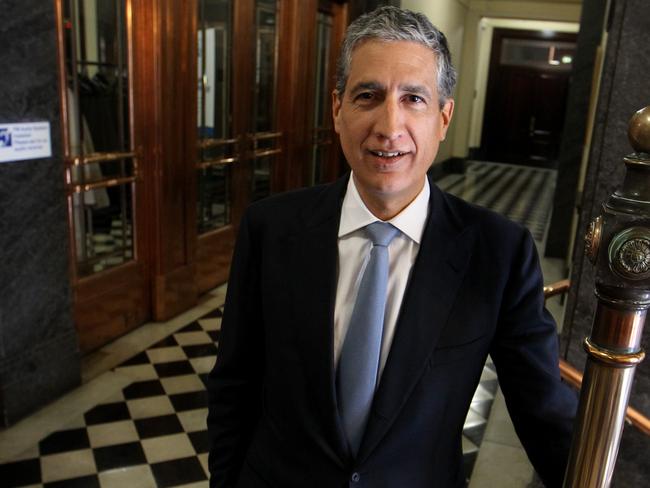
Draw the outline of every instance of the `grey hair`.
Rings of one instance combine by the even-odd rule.
[[[439,94],[439,102],[441,106],[452,96],[457,77],[456,72],[451,62],[451,56],[445,35],[433,25],[425,15],[391,6],[384,6],[358,17],[347,29],[337,64],[336,77],[336,90],[340,96],[344,93],[349,74],[352,55],[355,48],[363,42],[369,40],[377,40],[386,42],[397,41],[407,41],[419,43],[429,48],[436,55],[437,63],[437,87]]]

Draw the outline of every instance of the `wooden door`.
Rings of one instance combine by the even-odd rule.
[[[575,35],[496,29],[494,34],[480,157],[492,161],[550,167],[556,166],[561,141],[572,62],[575,51]]]
[[[242,166],[246,164],[243,154],[243,127],[241,117],[241,103],[247,103],[240,94],[239,81],[249,77],[247,67],[237,60],[250,59],[248,29],[242,31],[244,23],[250,20],[250,5],[246,2],[235,2],[231,0],[199,0],[197,12],[197,70],[198,88],[196,121],[185,121],[197,127],[197,149],[194,161],[197,187],[197,213],[195,222],[197,239],[196,269],[195,280],[199,292],[204,292],[226,281],[235,237],[235,225],[249,196],[238,191],[245,176]]]
[[[245,207],[253,201],[293,188],[333,180],[339,173],[339,151],[331,121],[331,91],[334,86],[334,66],[347,22],[347,2],[304,0],[198,0],[197,49],[198,56],[197,153],[196,161],[197,183],[197,228],[196,281],[199,292],[204,292],[227,280],[237,227]]]
[[[278,65],[280,56],[291,56],[291,52],[279,53],[280,32],[278,27],[282,6],[287,3],[276,0],[199,0],[197,30],[198,80],[196,177],[197,187],[197,205],[196,232],[198,236],[196,258],[196,283],[199,292],[204,292],[227,281],[237,227],[244,209],[250,202],[267,196],[280,189],[282,170],[278,156],[283,153],[283,133],[278,126],[277,108],[278,92]]]
[[[142,323],[151,316],[149,264],[150,258],[145,229],[142,168],[145,164],[137,124],[140,114],[134,103],[133,5],[130,0],[94,1],[57,0],[56,4],[59,47],[60,83],[63,120],[63,140],[69,215],[71,270],[73,287],[74,315],[81,352],[88,352]]]

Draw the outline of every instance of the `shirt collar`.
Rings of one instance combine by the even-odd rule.
[[[412,202],[397,215],[388,221],[416,243],[420,244],[427,218],[430,193],[429,179],[425,177],[423,188]],[[342,207],[338,236],[340,238],[348,234],[379,220],[366,206],[361,198],[354,182],[353,174],[351,174],[348,183]]]

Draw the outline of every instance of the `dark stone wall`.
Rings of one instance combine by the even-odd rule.
[[[602,39],[604,20],[607,8],[607,0],[584,0],[581,12],[580,29],[577,40],[577,45],[568,97],[563,133],[558,161],[558,176],[551,222],[544,255],[551,257],[566,258],[569,251],[570,238],[573,213],[576,203],[576,194],[584,145],[595,61],[596,50]]]
[[[627,139],[627,124],[634,112],[650,103],[650,86],[647,75],[650,71],[650,51],[648,47],[648,34],[650,30],[650,3],[646,0],[615,0],[612,4],[609,21],[610,27],[594,129],[593,139],[582,202],[578,235],[582,236],[591,220],[600,213],[600,206],[613,191],[622,184],[625,168],[621,158],[632,152]],[[586,355],[582,348],[582,341],[590,332],[596,305],[594,294],[594,269],[583,253],[582,247],[578,241],[574,254],[571,278],[572,285],[568,300],[562,339],[563,354],[569,362],[580,369],[584,367]],[[615,487],[645,486],[650,478],[650,464],[647,459],[650,448],[650,438],[627,426],[624,432],[614,483]],[[650,416],[650,361],[646,360],[638,367],[630,401],[632,405],[646,416]],[[646,351],[650,351],[650,329],[646,323],[643,346]]]
[[[53,1],[31,0],[2,0],[0,67],[0,123],[50,121],[53,157],[45,159],[0,163],[0,245],[2,260],[0,268],[0,425],[7,425],[57,397],[80,382],[80,359],[75,331],[71,316],[66,199],[62,158],[55,15]]]

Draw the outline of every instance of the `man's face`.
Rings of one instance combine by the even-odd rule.
[[[449,100],[440,109],[436,75],[436,55],[428,48],[418,43],[404,41],[386,42],[369,40],[356,47],[353,53],[345,92],[339,97],[337,93],[333,94],[334,127],[340,138],[343,151],[354,173],[356,185],[365,203],[373,212],[376,206],[390,207],[397,213],[410,203],[422,188],[426,172],[436,156],[440,141],[444,139],[453,111],[453,101]]]

